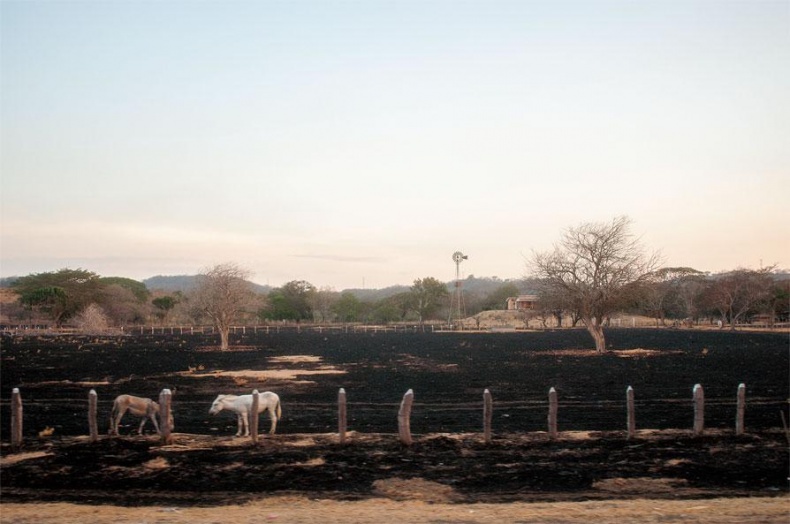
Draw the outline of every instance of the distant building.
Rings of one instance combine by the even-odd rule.
[[[524,294],[517,297],[507,297],[507,310],[531,310],[536,309],[538,298],[538,296],[533,294]]]

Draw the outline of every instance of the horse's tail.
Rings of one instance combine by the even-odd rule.
[[[278,397],[276,408],[277,414],[277,418],[280,419],[282,418],[282,414],[281,403]]]

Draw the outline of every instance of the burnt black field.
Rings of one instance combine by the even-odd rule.
[[[669,477],[682,481],[683,489],[659,496],[735,496],[779,493],[785,491],[789,456],[780,412],[787,414],[790,370],[788,334],[658,329],[610,329],[606,334],[610,352],[597,356],[585,330],[508,333],[253,333],[232,336],[232,351],[218,352],[216,337],[197,335],[141,335],[117,337],[3,335],[1,351],[3,454],[9,453],[10,390],[19,387],[24,403],[24,450],[47,450],[53,454],[2,467],[3,495],[28,500],[78,500],[89,491],[94,500],[116,497],[101,493],[133,490],[126,503],[164,503],[175,494],[145,491],[163,485],[210,502],[212,491],[232,490],[241,476],[256,476],[251,492],[319,492],[343,498],[369,496],[375,479],[419,477],[454,486],[465,501],[579,500],[602,495],[590,491],[595,480],[619,477]],[[112,399],[121,392],[157,398],[164,387],[172,390],[177,440],[195,451],[174,453],[160,446],[149,425],[146,437],[133,436],[138,420],[126,415],[119,438],[103,438],[95,445],[74,438],[88,434],[87,410],[89,389],[98,393],[100,433],[105,433]],[[217,393],[249,394],[253,389],[275,391],[282,398],[283,414],[276,436],[265,436],[257,447],[226,448],[237,428],[230,413],[207,414]],[[407,449],[397,441],[397,410],[408,388],[416,394],[410,426],[416,443]],[[357,435],[355,444],[341,447],[330,434],[337,431],[337,393],[343,387],[348,397],[348,429]],[[657,429],[661,436],[626,439],[625,393],[628,385],[635,389],[637,430]],[[701,383],[706,398],[704,437],[690,435],[693,422],[692,387]],[[494,398],[493,443],[481,443],[483,391],[488,388]],[[560,439],[552,441],[545,435],[550,387],[558,391]],[[737,387],[747,385],[746,435],[734,436]],[[159,472],[141,467],[155,455],[170,465]],[[264,371],[263,378],[248,378],[224,374],[243,370]],[[592,431],[592,439],[563,438],[562,432]],[[316,445],[296,449],[290,444],[312,434]],[[332,370],[335,374],[299,375],[298,371]],[[295,377],[283,378],[282,370],[296,370]],[[265,414],[261,421],[262,432],[269,428]],[[319,457],[323,465],[305,469]]]
[[[233,336],[231,352],[215,351],[216,338],[202,335],[142,335],[112,338],[80,337],[3,337],[2,342],[2,415],[7,422],[11,388],[19,387],[25,403],[25,432],[31,436],[50,426],[58,436],[86,434],[87,392],[92,388],[98,392],[100,425],[104,426],[114,397],[124,392],[157,399],[162,388],[173,389],[177,431],[200,434],[228,434],[236,420],[228,414],[210,417],[207,410],[218,393],[248,394],[254,389],[275,391],[282,399],[284,414],[278,433],[328,432],[336,429],[336,400],[339,387],[347,391],[350,430],[365,432],[397,432],[395,413],[404,393],[411,388],[415,395],[412,424],[413,433],[478,431],[483,390],[488,387],[495,401],[494,430],[508,432],[545,430],[548,389],[554,387],[559,395],[559,430],[616,430],[625,428],[625,390],[630,384],[635,390],[638,428],[690,428],[693,422],[692,387],[701,383],[706,397],[706,426],[717,428],[733,427],[737,387],[743,382],[747,389],[746,427],[756,428],[782,427],[779,413],[788,398],[788,335],[778,334],[701,331],[617,329],[606,332],[610,353],[584,356],[570,350],[588,350],[592,344],[585,330],[514,333],[393,333],[359,334],[333,333],[262,333]],[[191,377],[188,369],[200,369],[199,376],[221,371],[315,368],[315,363],[273,363],[273,356],[318,355],[323,366],[333,366],[343,374],[306,376],[297,381],[270,379],[235,382],[230,376]],[[617,352],[639,348],[659,352],[625,357]],[[8,439],[8,425],[2,427],[2,439]],[[130,429],[135,421],[123,419]]]

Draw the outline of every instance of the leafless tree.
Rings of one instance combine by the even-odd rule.
[[[629,231],[631,221],[626,217],[617,217],[610,223],[586,223],[574,228],[567,229],[558,245],[550,252],[533,254],[527,266],[534,276],[541,279],[552,295],[567,297],[567,301],[579,311],[582,321],[595,342],[596,350],[600,353],[605,352],[606,346],[603,328],[604,320],[622,306],[624,300],[640,282],[646,281],[658,265],[659,257],[655,254],[646,256],[639,242]]]
[[[656,326],[665,325],[665,319],[668,312],[677,312],[682,311],[686,317],[687,306],[686,302],[690,297],[693,304],[693,297],[682,296],[683,288],[705,274],[692,268],[680,267],[659,268],[651,274],[648,282],[641,286],[637,293],[637,301],[641,309],[656,319]]]
[[[73,320],[79,330],[86,334],[102,334],[108,332],[110,325],[110,320],[103,309],[95,303],[91,303],[84,309],[75,316]]]
[[[191,298],[192,305],[210,318],[220,335],[220,349],[226,351],[229,347],[229,331],[231,324],[239,318],[243,312],[254,311],[258,300],[249,282],[250,272],[234,263],[225,263],[213,266],[199,275],[198,284]]]
[[[111,321],[116,325],[121,326],[144,321],[145,317],[145,304],[140,302],[131,290],[116,284],[110,284],[102,289],[98,296],[100,306]]]
[[[308,298],[308,303],[312,309],[315,322],[330,322],[333,316],[332,311],[333,306],[339,298],[339,294],[330,287],[322,287],[313,293]]]
[[[771,274],[773,267],[758,270],[740,269],[713,278],[709,281],[707,289],[703,293],[703,299],[710,309],[715,310],[720,316],[723,324],[730,322],[730,328],[734,330],[737,323],[750,314],[765,310],[765,306],[770,300],[773,281]]]
[[[677,288],[677,300],[679,308],[684,318],[688,319],[692,326],[699,318],[701,313],[700,308],[699,299],[702,292],[705,288],[708,276],[707,272],[698,274],[689,274],[681,279]]]

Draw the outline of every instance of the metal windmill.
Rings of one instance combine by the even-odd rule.
[[[462,330],[462,320],[465,316],[465,308],[463,298],[462,283],[460,279],[460,265],[462,261],[469,258],[458,250],[451,256],[456,265],[456,278],[454,284],[455,287],[451,297],[450,312],[448,322],[453,329],[456,325]]]

